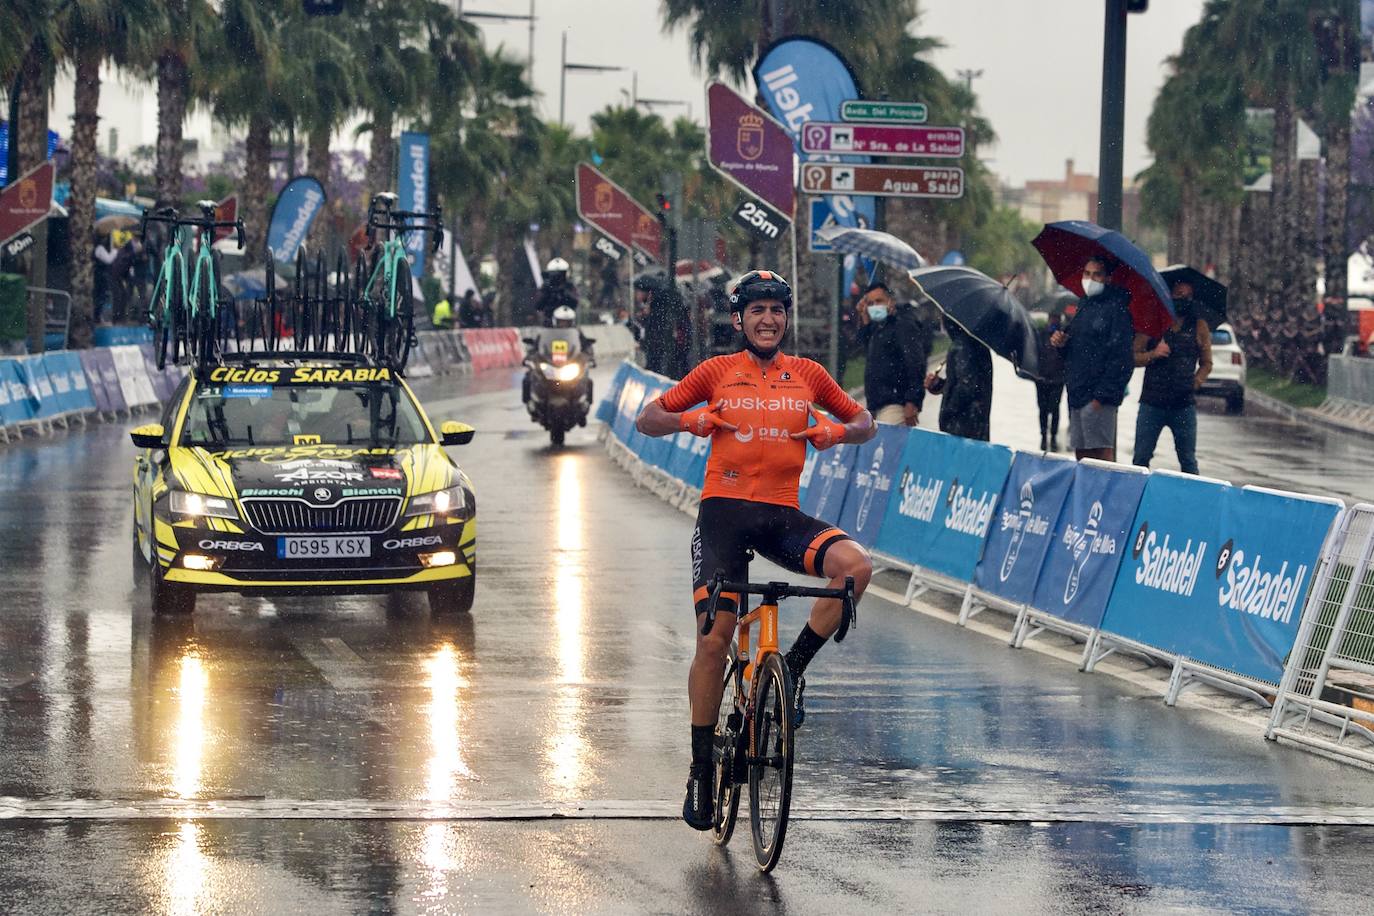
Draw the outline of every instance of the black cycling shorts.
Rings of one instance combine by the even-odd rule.
[[[752,551],[792,572],[822,577],[826,552],[837,541],[852,540],[843,530],[792,507],[730,498],[712,497],[701,501],[692,546],[695,614],[706,613],[712,583],[717,572],[722,572],[728,581],[746,581]],[[717,611],[737,613],[739,594],[722,592],[717,604]]]

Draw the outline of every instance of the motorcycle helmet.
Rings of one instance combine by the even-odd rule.
[[[562,327],[566,328],[574,326],[576,321],[576,314],[574,309],[568,306],[560,306],[553,311],[552,316],[554,327]]]
[[[778,273],[768,270],[752,270],[736,280],[730,292],[729,300],[732,312],[742,312],[749,303],[766,299],[779,300],[788,311],[792,308],[792,291],[786,280]]]
[[[560,280],[566,277],[569,270],[569,265],[567,261],[557,257],[550,260],[546,265],[544,272],[546,280]]]

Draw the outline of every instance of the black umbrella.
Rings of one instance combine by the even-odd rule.
[[[1003,284],[970,267],[939,265],[911,270],[908,275],[922,293],[929,297],[952,320],[991,350],[1012,362],[1022,376],[1039,377],[1037,334],[1028,312]]]
[[[1192,267],[1180,264],[1167,267],[1159,272],[1171,289],[1175,283],[1186,282],[1193,287],[1193,301],[1197,308],[1197,317],[1204,319],[1210,328],[1214,329],[1227,321],[1227,301],[1228,287]]]

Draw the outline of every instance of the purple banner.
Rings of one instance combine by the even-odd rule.
[[[746,191],[756,196],[790,220],[794,216],[795,204],[793,166],[794,146],[792,137],[783,126],[722,83],[712,82],[707,89],[709,161],[715,169]]]

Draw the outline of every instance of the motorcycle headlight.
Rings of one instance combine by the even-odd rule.
[[[539,365],[540,370],[547,379],[554,379],[558,378],[559,369],[551,364],[546,362],[541,362]]]
[[[172,490],[169,493],[169,510],[175,516],[192,519],[212,517],[234,520],[240,518],[232,500],[222,497],[206,495],[190,491]]]
[[[406,518],[432,514],[445,516],[461,514],[466,508],[466,496],[462,485],[455,485],[450,487],[412,497],[405,513]]]
[[[583,370],[579,363],[569,363],[557,369],[556,374],[557,380],[564,382],[572,381],[578,378]]]

